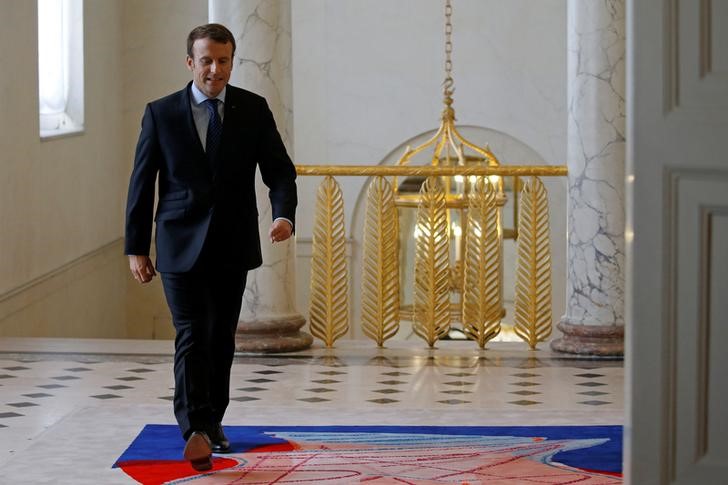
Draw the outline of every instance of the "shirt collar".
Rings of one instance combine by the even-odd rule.
[[[192,82],[191,87],[191,95],[195,105],[198,105],[209,99],[195,84],[196,83]],[[222,90],[216,97],[221,103],[224,103],[226,91],[226,85]]]

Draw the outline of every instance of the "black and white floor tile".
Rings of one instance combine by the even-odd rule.
[[[233,367],[231,401],[225,424],[386,424],[470,424],[474,425],[523,424],[621,424],[623,419],[623,367],[621,361],[572,358],[542,350],[533,352],[512,344],[501,344],[482,351],[464,342],[445,342],[435,351],[418,342],[398,342],[383,350],[367,344],[343,342],[334,349],[316,348],[292,354],[237,356]],[[58,475],[49,472],[49,481],[23,481],[23,467],[52,449],[63,455],[66,444],[83,455],[85,444],[100,440],[103,446],[87,452],[86,462],[108,474],[103,483],[129,483],[128,479],[108,467],[146,423],[174,423],[171,406],[173,387],[171,346],[169,342],[146,342],[142,344],[108,340],[64,341],[48,339],[0,339],[0,464],[7,473],[16,473],[13,483],[58,483]],[[68,483],[94,483],[71,473]],[[59,466],[73,467],[76,460],[58,458]],[[73,431],[70,439],[62,432],[69,427]]]

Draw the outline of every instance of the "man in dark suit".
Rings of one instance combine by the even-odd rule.
[[[156,269],[160,274],[176,331],[174,368],[175,378],[174,412],[186,442],[184,455],[198,471],[211,468],[211,452],[230,452],[221,424],[229,399],[230,370],[235,350],[234,340],[247,273],[262,263],[256,204],[255,181],[256,165],[268,189],[274,219],[268,235],[272,242],[287,240],[293,232],[296,203],[295,168],[287,154],[268,106],[262,97],[228,84],[234,60],[235,39],[228,29],[216,23],[194,28],[187,38],[187,65],[194,79],[182,90],[148,104],[143,118],[127,200],[125,249],[133,276],[141,283],[148,283],[157,274],[149,257],[156,180],[158,184],[158,203],[155,217],[157,254]]]

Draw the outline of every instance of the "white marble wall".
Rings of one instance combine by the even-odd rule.
[[[267,100],[290,155],[293,144],[292,129],[291,36],[290,0],[209,0],[210,21],[222,23],[232,31],[236,39],[237,47],[231,83],[264,96]],[[281,319],[289,317],[300,317],[295,308],[295,243],[291,240],[281,243],[271,244],[267,237],[272,220],[267,188],[258,176],[256,187],[259,209],[259,228],[262,240],[263,266],[249,273],[241,315],[241,321]]]
[[[569,81],[568,140],[569,195],[568,218],[567,308],[563,322],[574,325],[624,325],[624,170],[625,148],[625,21],[624,0],[570,0],[568,11],[568,77]]]

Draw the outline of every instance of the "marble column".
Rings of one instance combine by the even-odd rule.
[[[237,47],[230,83],[265,96],[288,151],[292,156],[292,100],[290,10],[290,0],[209,0],[209,22],[218,22],[229,28],[235,36]],[[262,245],[263,266],[249,273],[236,338],[236,350],[244,352],[281,352],[299,350],[310,347],[313,338],[300,330],[307,320],[295,309],[295,239],[273,244],[267,238],[272,219],[268,190],[258,174],[256,181],[256,189],[259,211],[259,227]]]
[[[550,344],[553,350],[567,353],[597,355],[622,355],[624,328],[624,264],[625,206],[624,202],[625,120],[625,15],[624,0],[568,0],[568,188],[568,217],[566,313],[557,327],[564,335]]]

